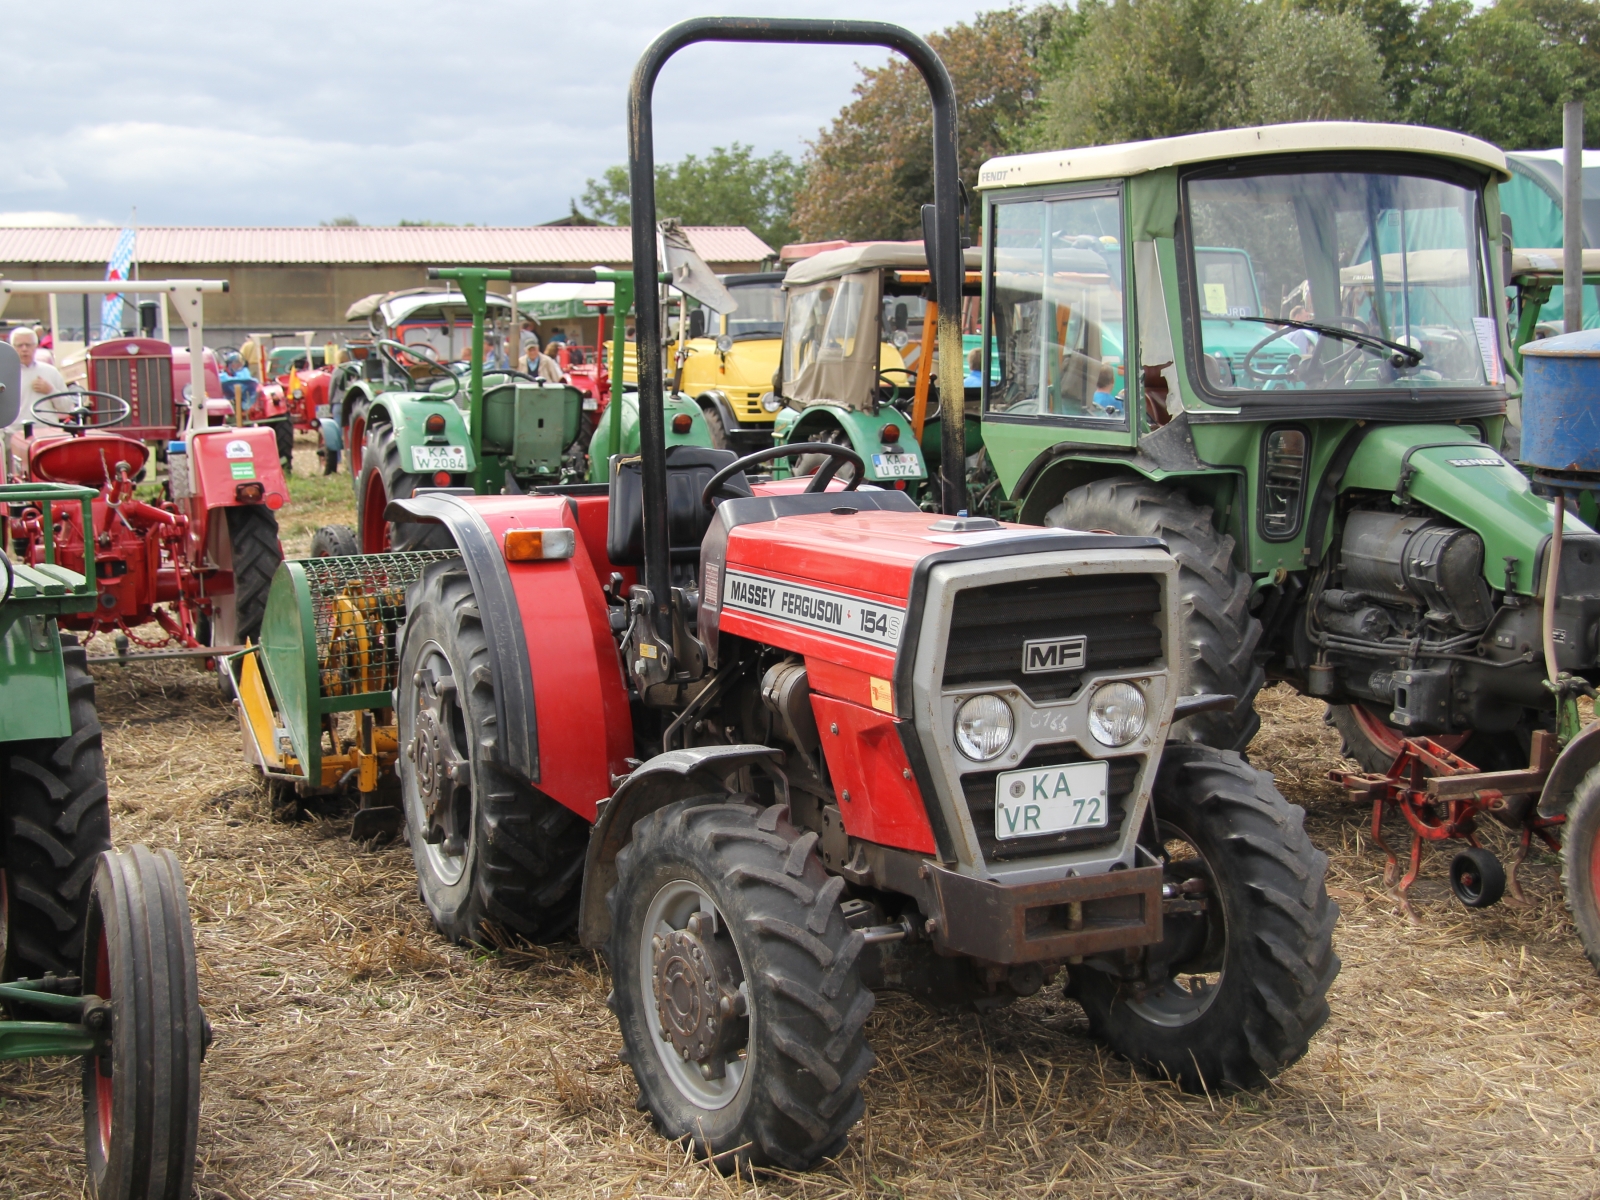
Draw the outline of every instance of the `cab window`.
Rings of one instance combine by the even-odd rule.
[[[989,256],[990,352],[1000,360],[987,371],[987,411],[994,414],[1126,423],[1128,393],[1124,355],[1124,302],[1121,206],[1116,192],[997,203],[993,211]]]

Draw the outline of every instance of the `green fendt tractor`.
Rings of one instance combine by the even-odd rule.
[[[425,344],[377,339],[375,351],[409,379],[409,387],[370,394],[362,408],[364,444],[356,486],[357,528],[354,538],[330,526],[312,552],[339,554],[448,548],[452,543],[441,526],[391,522],[386,513],[390,500],[410,498],[419,488],[466,488],[478,494],[519,494],[537,487],[606,479],[612,448],[635,453],[638,445],[637,393],[612,391],[621,401],[586,421],[581,391],[567,384],[552,384],[509,369],[484,370],[484,333],[489,283],[614,282],[618,311],[626,312],[632,301],[632,272],[552,269],[429,268],[429,277],[456,285],[472,317],[470,352],[465,367],[441,362]],[[668,444],[711,445],[711,435],[699,406],[684,396],[672,396],[667,403]],[[620,342],[611,379],[620,380]]]
[[[81,1057],[87,1183],[93,1200],[183,1200],[191,1194],[199,1107],[200,1064],[211,1033],[199,1006],[193,937],[180,867],[171,851],[114,851],[101,732],[85,650],[57,627],[60,616],[94,610],[98,601],[92,542],[86,547],[85,573],[67,570],[56,562],[51,521],[45,520],[45,560],[31,565],[11,558],[0,540],[0,1062],[41,1057]],[[78,505],[88,525],[96,490],[55,483],[0,484],[0,520]],[[21,398],[18,355],[0,342],[0,429],[16,419]]]
[[[1508,370],[1507,267],[1496,188],[1508,175],[1499,149],[1457,133],[1382,124],[1304,123],[995,159],[981,169],[986,259],[983,443],[1010,509],[1026,522],[1163,537],[1181,565],[1188,691],[1236,695],[1237,706],[1188,718],[1179,733],[1214,746],[1243,750],[1258,727],[1253,698],[1269,677],[1325,700],[1351,754],[1370,771],[1386,771],[1409,736],[1425,735],[1485,770],[1527,766],[1533,732],[1554,729],[1558,704],[1545,682],[1541,605],[1553,508],[1503,454],[1518,385]],[[1595,682],[1600,611],[1600,538],[1572,519],[1565,539],[1553,636],[1562,670]]]

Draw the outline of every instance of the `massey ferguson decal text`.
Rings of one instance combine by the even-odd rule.
[[[722,582],[722,606],[724,611],[738,610],[775,618],[840,636],[892,649],[899,648],[905,610],[811,587],[800,587],[773,580],[750,576],[730,570]]]

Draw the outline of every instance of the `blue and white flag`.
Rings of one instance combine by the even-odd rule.
[[[128,279],[134,254],[135,242],[135,231],[130,228],[123,228],[110,257],[105,278],[109,281]],[[119,293],[106,295],[103,299],[101,314],[101,338],[113,337],[121,333],[123,302],[123,296]]]

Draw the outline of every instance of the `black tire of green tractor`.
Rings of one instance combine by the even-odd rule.
[[[642,1091],[638,1106],[649,1111],[664,1137],[691,1140],[696,1154],[711,1157],[723,1172],[766,1166],[804,1171],[843,1149],[850,1129],[865,1111],[859,1085],[875,1061],[863,1031],[875,997],[861,982],[857,964],[865,940],[847,925],[839,905],[843,879],[827,875],[815,850],[817,835],[791,825],[786,805],[763,809],[711,795],[671,803],[639,820],[616,861],[617,882],[606,896],[613,930],[606,951],[615,989],[607,1000],[620,1023],[627,1060]],[[653,903],[669,885],[691,883],[712,900],[737,953],[751,1019],[742,1078],[722,1108],[705,1108],[675,1083],[665,1056],[679,1057],[662,1037],[652,978],[645,978],[642,958],[655,931],[643,927]]]
[[[803,454],[792,460],[794,475],[814,475],[829,460],[828,455],[820,454]],[[851,443],[845,431],[835,426],[817,433],[793,440],[825,443],[850,447]],[[855,467],[848,463],[841,466],[834,479],[847,483],[855,474]]]
[[[284,473],[288,475],[293,474],[294,429],[291,417],[285,417],[273,423],[278,457]]]
[[[707,425],[712,447],[719,449],[728,449],[727,430],[720,411],[712,401],[701,401],[700,406]]]
[[[452,549],[455,543],[449,529],[443,525],[412,522],[386,522],[381,509],[369,514],[368,507],[397,498],[410,498],[415,488],[434,485],[430,478],[403,470],[397,440],[391,424],[380,423],[369,427],[357,495],[357,530],[363,554],[379,552],[384,548],[378,544],[386,536],[389,551],[410,551]],[[386,525],[386,535],[379,534]]]
[[[4,748],[4,784],[0,805],[7,928],[0,928],[0,979],[37,978],[47,973],[74,975],[81,957],[91,881],[99,855],[112,844],[101,726],[96,713],[93,676],[88,671],[85,650],[63,634],[63,655],[71,732],[63,739],[8,743]]]
[[[228,507],[226,511],[233,564],[235,630],[239,643],[260,641],[262,622],[271,582],[283,559],[276,517],[270,509],[259,505]]]
[[[398,710],[402,804],[422,897],[439,931],[456,942],[486,943],[490,925],[533,940],[552,940],[570,931],[575,920],[589,828],[576,814],[490,761],[496,734],[495,684],[489,668],[488,637],[468,573],[459,558],[430,564],[410,591],[399,669]],[[464,854],[450,857],[424,840],[427,823],[418,787],[418,765],[412,755],[419,691],[416,675],[433,651],[443,654],[456,681],[460,724],[454,732],[456,752],[470,764],[471,807]]]
[[[1341,966],[1331,941],[1339,910],[1325,890],[1326,855],[1312,845],[1303,828],[1303,810],[1282,798],[1269,775],[1251,767],[1235,753],[1169,742],[1161,761],[1153,802],[1163,844],[1173,835],[1190,844],[1208,868],[1208,904],[1220,903],[1223,927],[1211,924],[1201,952],[1207,961],[1171,964],[1172,975],[1221,969],[1208,1005],[1174,1019],[1173,1009],[1159,1014],[1151,998],[1141,1001],[1109,974],[1084,967],[1071,968],[1066,991],[1086,1009],[1092,1033],[1149,1075],[1176,1080],[1185,1091],[1249,1088],[1264,1083],[1304,1055],[1312,1037],[1330,1015],[1326,994]]]
[[[310,545],[310,557],[339,557],[360,555],[360,550],[354,529],[341,523],[322,527],[314,532]]]
[[[1592,965],[1600,972],[1600,766],[1592,769],[1582,778],[1574,792],[1562,833],[1563,879],[1566,901],[1582,946]]]
[[[199,1004],[192,927],[179,865],[170,849],[155,853],[138,844],[125,852],[101,855],[95,872],[82,968],[85,992],[110,1000],[114,1008],[110,1056],[86,1055],[83,1061],[84,1125],[90,1193],[98,1200],[188,1200],[192,1193],[200,1098],[200,1065],[211,1036]]]
[[[1044,516],[1048,526],[1163,538],[1179,567],[1179,599],[1186,660],[1179,663],[1180,695],[1215,693],[1238,697],[1235,708],[1197,715],[1175,723],[1169,737],[1175,739],[1244,752],[1260,725],[1253,703],[1266,678],[1255,656],[1262,634],[1261,625],[1248,609],[1252,579],[1234,564],[1234,539],[1215,530],[1211,508],[1194,504],[1184,493],[1139,480],[1108,477],[1073,490]]]
[[[363,398],[352,402],[343,430],[346,448],[345,454],[353,484],[359,502],[359,488],[364,459],[368,404]]]

